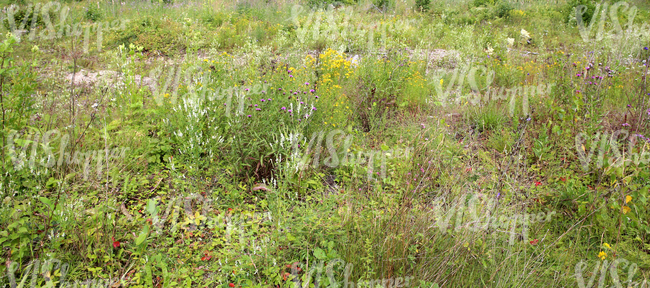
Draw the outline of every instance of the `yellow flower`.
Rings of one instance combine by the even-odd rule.
[[[626,204],[632,200],[632,197],[628,195],[627,194],[625,201]]]
[[[631,208],[627,206],[623,206],[623,214],[626,214],[631,211]]]
[[[598,255],[599,259],[600,257],[602,261],[603,260],[607,257],[607,254],[605,252],[601,251]]]
[[[611,249],[611,246],[607,243],[602,244],[609,249]]]

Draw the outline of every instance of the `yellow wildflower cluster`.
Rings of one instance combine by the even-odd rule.
[[[351,62],[346,59],[344,53],[339,53],[329,47],[324,53],[319,55],[319,57],[323,79],[322,84],[324,85],[330,82],[338,82],[342,80],[342,75],[344,78],[348,78],[352,75],[353,71],[351,68]]]
[[[349,115],[352,115],[352,110],[348,101],[348,97],[341,93],[342,86],[340,85],[343,80],[350,78],[353,74],[353,70],[351,66],[351,61],[347,60],[345,53],[339,53],[332,49],[327,49],[325,52],[319,55],[319,68],[321,72],[320,93],[323,97],[322,102],[323,107],[327,112],[323,113],[328,116],[323,124],[335,126],[336,125],[344,125]],[[315,63],[315,59],[311,58],[307,59],[307,65]]]

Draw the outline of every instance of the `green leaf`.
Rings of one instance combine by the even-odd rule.
[[[45,204],[51,209],[53,209],[53,206],[51,201],[45,197],[39,197],[39,200]]]
[[[325,253],[322,249],[318,248],[317,247],[314,251],[314,255],[317,259],[322,260],[326,259],[326,257]]]

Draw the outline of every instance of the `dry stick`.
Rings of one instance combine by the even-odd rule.
[[[596,209],[588,215],[578,222],[571,227],[565,232],[556,240],[544,249],[540,255],[535,258],[536,259],[543,255],[548,248],[548,247],[552,246],[556,243],[570,231],[576,226],[581,223],[596,212],[605,206],[605,204],[603,204],[597,209]],[[527,277],[523,280],[525,280],[529,277]],[[491,277],[494,277],[494,273],[493,276]]]
[[[6,136],[4,135],[6,127],[6,123],[5,114],[6,114],[4,106],[4,96],[3,98],[4,90],[4,78],[2,75],[0,78],[0,103],[2,111],[2,132],[3,136],[2,147],[2,158],[3,168],[2,173],[5,174],[6,172],[5,154],[6,140]],[[4,57],[1,57],[2,63],[0,63],[0,69],[4,69],[4,63],[5,55],[1,55]],[[4,193],[6,196],[8,193],[8,185],[4,185],[7,183],[3,183]],[[3,177],[3,179],[8,179],[7,177]]]

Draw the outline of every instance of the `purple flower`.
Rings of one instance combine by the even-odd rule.
[[[255,104],[254,107],[257,107],[259,105]]]
[[[297,95],[297,92],[293,92],[293,95]]]
[[[313,93],[316,91],[313,89],[311,89],[310,92]]]
[[[304,84],[307,86],[310,84],[307,82]]]
[[[532,119],[530,117],[526,119],[526,121],[530,121]]]
[[[623,123],[622,126],[628,127],[631,126],[631,125],[627,123]]]
[[[648,47],[644,47],[644,50],[648,50],[649,48]]]
[[[248,118],[249,116],[249,118],[253,115],[247,115]]]
[[[261,102],[265,102],[265,99],[261,99]]]
[[[320,96],[315,96],[316,99],[320,98],[318,97]]]
[[[577,76],[575,77],[580,77],[582,75],[579,73],[575,75]]]
[[[293,75],[289,75],[290,78],[293,78]]]
[[[261,111],[261,108],[256,108],[257,111]]]
[[[282,107],[281,110],[286,110],[286,107]]]
[[[226,102],[225,104],[224,102],[224,106],[227,106]]]
[[[580,93],[580,90],[576,90],[576,93]]]
[[[647,108],[647,113],[650,117],[650,108],[648,110]]]
[[[267,100],[267,101],[271,101],[271,98],[270,98],[268,99]]]
[[[245,88],[245,91],[249,91],[249,89],[247,88]]]
[[[267,93],[264,91],[264,90],[260,92],[262,93]]]
[[[289,113],[292,113],[292,110],[288,110]]]
[[[282,91],[282,88],[278,88],[278,91]]]
[[[286,95],[286,92],[283,92],[283,95]]]
[[[312,107],[312,110],[316,111],[317,109],[314,107]]]
[[[304,104],[305,103],[301,101],[300,104]]]
[[[292,71],[293,70],[288,70],[288,73],[291,73]]]

